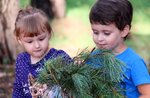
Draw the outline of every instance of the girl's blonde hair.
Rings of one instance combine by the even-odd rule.
[[[28,8],[19,11],[18,14],[17,19],[16,17],[15,28],[15,34],[18,39],[20,36],[20,34],[24,34],[24,36],[31,36],[29,37],[37,36],[37,35],[42,33],[44,32],[48,32],[51,36],[52,30],[52,29],[49,23],[49,21],[47,15],[41,10],[36,8],[30,7],[26,7]]]

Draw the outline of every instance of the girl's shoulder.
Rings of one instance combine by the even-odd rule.
[[[53,48],[50,49],[48,54],[49,58],[54,58],[60,56],[61,56],[66,59],[71,59],[71,58],[65,51],[60,49],[60,50]]]
[[[26,52],[22,52],[17,55],[17,59],[26,59],[30,58],[30,55]]]
[[[16,66],[19,68],[24,69],[25,65],[27,67],[26,65],[29,65],[30,63],[30,55],[26,52],[22,52],[18,54],[16,61]]]
[[[64,52],[66,52],[64,50],[53,48],[52,48],[48,51],[55,52],[61,52],[59,53]]]
[[[60,50],[53,48],[51,48],[48,53],[49,54],[53,55],[57,55],[58,53],[58,55],[63,54],[61,55],[66,54],[64,55],[68,54],[63,50],[60,49]]]

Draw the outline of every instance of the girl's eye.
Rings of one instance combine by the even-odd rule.
[[[41,41],[42,41],[46,38],[44,37],[38,39]]]
[[[28,43],[32,43],[32,41],[25,41]]]

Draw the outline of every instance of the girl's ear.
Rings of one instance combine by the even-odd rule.
[[[22,43],[20,39],[18,37],[17,40],[20,45],[22,45]]]
[[[51,33],[49,33],[48,36],[49,40],[51,37]]]
[[[129,33],[130,29],[129,25],[126,25],[122,31],[121,35],[122,35],[123,38],[127,36]]]

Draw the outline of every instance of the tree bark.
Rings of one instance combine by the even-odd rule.
[[[54,16],[57,18],[61,18],[65,17],[66,11],[66,1],[64,0],[51,0],[53,4],[53,8]]]
[[[57,18],[61,18],[65,17],[66,9],[66,4],[65,0],[31,0],[31,6],[38,8],[42,10],[47,14],[50,19]]]
[[[14,26],[15,21],[19,8],[19,1],[17,0],[0,0],[0,63],[12,63],[16,58],[16,56],[21,49],[22,48],[19,48],[18,42],[16,40],[13,33],[14,32],[14,28],[15,24]]]
[[[49,19],[53,19],[54,18],[54,14],[52,10],[52,5],[53,7],[51,0],[31,0],[31,6],[35,7],[42,10],[46,13],[49,18]]]

